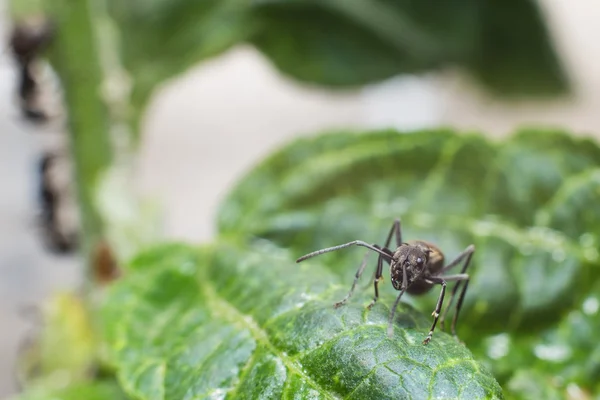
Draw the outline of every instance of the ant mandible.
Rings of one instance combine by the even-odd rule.
[[[366,307],[370,310],[379,298],[378,282],[382,279],[383,260],[390,265],[390,274],[393,287],[400,292],[394,303],[390,313],[388,327],[388,334],[391,338],[393,331],[393,320],[396,309],[404,292],[414,295],[420,295],[429,292],[436,283],[442,286],[435,310],[432,314],[434,320],[429,332],[422,344],[429,344],[439,318],[445,294],[447,282],[457,281],[452,291],[449,302],[441,318],[440,323],[443,329],[445,317],[460,286],[464,283],[456,308],[451,327],[452,334],[456,337],[456,324],[470,278],[465,272],[468,267],[475,249],[474,245],[470,245],[451,262],[444,267],[444,255],[438,247],[426,241],[418,240],[402,242],[401,224],[399,219],[395,219],[383,248],[376,244],[371,245],[361,240],[357,240],[340,245],[319,250],[305,255],[297,259],[297,263],[318,255],[356,245],[365,247],[379,254],[374,282],[375,299]],[[366,255],[355,275],[354,281],[350,290],[344,299],[334,304],[334,309],[344,305],[354,292],[357,283],[367,265]],[[460,274],[443,275],[448,271],[465,260]],[[394,252],[388,248],[395,235],[397,248]]]

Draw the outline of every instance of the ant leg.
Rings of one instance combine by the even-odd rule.
[[[371,254],[368,251],[365,255],[361,264],[355,275],[354,281],[352,285],[350,290],[344,299],[334,304],[334,308],[337,308],[345,304],[350,297],[352,296],[356,286],[367,265],[367,261],[368,257]]]
[[[396,244],[398,248],[402,244],[401,225],[400,219],[395,219],[395,220],[391,228],[387,238],[384,247],[388,249],[392,238],[395,234],[396,238]]]
[[[393,321],[396,310],[402,296],[406,291],[408,287],[407,280],[407,275],[406,268],[403,264],[402,268],[403,272],[403,281],[402,288],[400,293],[396,299],[392,307],[389,318],[387,332],[390,339],[393,335]]]
[[[470,261],[471,257],[475,250],[475,245],[470,245],[461,253],[450,263],[441,270],[438,274],[440,275],[458,265],[462,260],[466,258],[466,260],[460,273],[465,273]]]
[[[388,249],[390,245],[391,241],[391,240],[395,233],[397,246],[398,247],[400,246],[402,242],[401,237],[400,219],[395,219],[395,220],[389,232],[383,248]],[[372,278],[372,279],[377,280],[377,279],[381,280],[381,273],[379,277],[380,278],[376,278],[376,274],[374,274]],[[366,285],[365,288],[367,287]]]
[[[467,279],[464,286],[458,301],[452,323],[451,327],[451,331],[454,337],[457,337],[456,330],[456,324],[460,310],[462,306],[463,300],[468,286],[469,280]]]
[[[382,257],[380,256],[378,257],[378,261],[374,282],[374,288],[375,296],[371,303],[366,307],[370,310],[374,305],[377,301],[379,296],[378,285],[378,284],[382,277],[383,261]]]
[[[296,262],[298,263],[312,257],[329,252],[334,251],[345,248],[355,245],[365,247],[382,255],[383,255],[387,262],[390,262],[392,256],[378,246],[376,247],[365,242],[360,240],[356,240],[344,244],[323,249],[307,254],[297,259]]]
[[[453,336],[457,336],[455,328],[458,315],[462,306],[463,301],[470,278],[468,274],[462,273],[464,274],[460,274],[445,276],[442,278],[436,278],[438,279],[442,279],[448,282],[451,281],[458,281],[454,288],[456,288],[464,282],[466,283],[462,290],[456,307],[456,312],[454,315],[451,329]],[[443,318],[448,310],[451,303],[452,298],[445,309],[444,315],[440,321],[441,325],[443,322]],[[427,278],[433,281],[435,277]],[[453,293],[457,291],[454,289]]]
[[[427,280],[432,283],[439,283],[442,287],[434,312],[432,314],[434,320],[429,332],[423,343],[425,345],[429,343],[431,339],[439,317],[446,289],[446,282],[444,279],[431,277]]]
[[[388,249],[392,238],[395,233],[397,246],[398,248],[402,244],[401,233],[400,219],[396,219],[393,224],[388,234],[387,238],[383,247],[384,249]],[[372,278],[376,281],[382,281],[382,274],[380,270],[378,277],[375,273]],[[390,256],[393,256],[393,252],[390,251]],[[375,289],[377,291],[377,285]],[[374,304],[371,304],[370,308]]]
[[[461,270],[461,274],[464,274],[468,267],[473,254],[475,249],[474,245],[470,245],[453,261],[445,267],[440,271],[440,275],[457,265],[464,259],[463,267]],[[461,285],[461,280],[459,280],[453,288],[450,298],[446,307],[441,317],[440,324],[441,328],[444,329],[445,318],[447,314],[455,296],[458,291],[458,289]],[[448,281],[448,276],[444,278]]]

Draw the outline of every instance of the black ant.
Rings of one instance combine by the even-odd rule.
[[[27,120],[36,123],[40,123],[47,122],[48,117],[39,104],[39,85],[36,70],[36,62],[41,53],[48,47],[54,38],[56,29],[54,23],[44,17],[38,16],[19,22],[14,28],[10,40],[10,45],[12,49],[14,57],[18,65],[20,74],[19,95],[21,103],[21,110]]]
[[[47,152],[42,155],[39,165],[39,188],[38,197],[41,207],[41,216],[40,220],[47,246],[52,251],[58,254],[69,254],[77,247],[77,236],[73,222],[76,212],[70,202],[72,198],[70,183],[65,184],[64,179],[68,179],[64,158],[61,154]]]
[[[422,344],[429,344],[438,321],[445,294],[447,282],[456,281],[448,304],[441,318],[440,323],[443,329],[445,317],[461,284],[465,283],[460,295],[456,308],[451,327],[452,334],[456,337],[456,323],[470,278],[465,272],[468,267],[475,248],[473,244],[469,246],[450,263],[444,267],[444,255],[438,247],[426,241],[416,240],[402,243],[401,225],[400,220],[396,219],[390,231],[383,247],[376,244],[371,245],[361,240],[357,240],[344,244],[319,250],[300,257],[296,262],[298,263],[314,256],[356,245],[365,247],[379,254],[374,283],[375,298],[366,308],[371,309],[379,298],[378,284],[382,277],[383,261],[387,262],[390,266],[391,281],[394,288],[401,291],[394,303],[390,313],[388,328],[388,334],[391,338],[393,331],[393,320],[396,309],[404,292],[414,295],[419,295],[429,292],[436,283],[442,286],[435,310],[432,314],[434,320],[429,332]],[[334,304],[334,309],[344,305],[354,292],[357,283],[367,264],[368,252],[356,273],[354,281],[350,290],[344,299]],[[442,275],[457,265],[465,260],[460,274],[450,275]],[[396,238],[397,249],[393,251],[388,248],[394,234]]]

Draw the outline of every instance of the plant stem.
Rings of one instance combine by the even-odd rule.
[[[81,237],[80,244],[87,267],[87,284],[92,281],[90,274],[93,252],[96,245],[103,235],[103,224],[94,204],[94,189],[103,171],[110,165],[111,157],[110,123],[107,109],[101,94],[101,90],[103,79],[98,50],[98,43],[95,33],[91,0],[54,0],[47,4],[48,13],[56,22],[57,32],[51,55],[52,63],[60,78],[64,94],[64,99],[68,116],[72,157],[75,168],[75,177],[80,208],[81,222]]]

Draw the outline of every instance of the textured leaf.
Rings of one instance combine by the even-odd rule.
[[[117,369],[120,382],[130,396],[141,399],[218,398],[300,399],[305,398],[325,399],[448,398],[502,398],[499,386],[484,368],[474,361],[468,350],[449,335],[440,332],[427,347],[421,344],[431,321],[403,303],[399,310],[393,339],[388,338],[386,331],[388,311],[393,298],[385,297],[369,312],[363,307],[369,298],[359,293],[351,304],[336,310],[331,305],[346,292],[346,285],[318,263],[295,264],[288,252],[263,243],[247,249],[222,245],[200,250],[181,245],[165,246],[142,255],[130,265],[130,276],[114,286],[104,311],[112,360]]]
[[[569,311],[584,304],[599,277],[598,239],[600,191],[600,149],[594,141],[574,138],[563,132],[524,130],[502,141],[492,142],[477,134],[458,134],[440,130],[403,134],[393,131],[358,133],[339,133],[299,139],[272,155],[243,178],[221,207],[218,222],[222,236],[245,235],[248,239],[265,238],[290,249],[296,257],[317,249],[358,239],[382,244],[394,218],[402,218],[404,239],[426,239],[438,244],[450,260],[471,243],[475,244],[476,252],[469,272],[472,276],[458,328],[459,335],[505,384],[519,365],[523,368],[541,361],[534,351],[541,337],[558,335],[560,344],[575,330],[565,336],[553,333],[557,324],[568,325]],[[320,261],[350,285],[363,251],[347,249],[321,256]],[[496,357],[486,344],[495,339],[484,334],[500,334],[515,345],[507,354]],[[579,354],[568,362],[575,362],[594,363],[597,351],[579,343]],[[589,388],[593,381],[589,375],[590,369],[578,368],[566,375]],[[433,291],[422,299],[410,299],[424,312],[432,309],[438,294]],[[391,285],[384,285],[383,290],[392,293]]]

